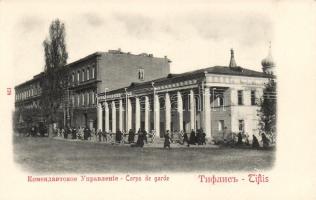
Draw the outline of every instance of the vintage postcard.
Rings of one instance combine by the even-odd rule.
[[[316,44],[316,10],[315,1],[298,2],[280,1],[255,2],[247,1],[99,1],[81,1],[0,1],[0,26],[1,105],[2,133],[1,146],[2,180],[0,186],[0,199],[156,199],[169,198],[194,199],[198,198],[245,199],[272,199],[279,198],[302,199],[315,199],[315,128],[316,72],[315,68]]]

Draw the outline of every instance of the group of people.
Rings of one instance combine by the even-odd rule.
[[[64,138],[65,139],[77,139],[88,140],[92,140],[92,138],[95,134],[95,130],[94,129],[90,130],[89,128],[85,127],[86,128],[81,127],[77,128],[66,127],[65,129],[61,128],[62,129],[56,128],[54,130],[54,135],[60,137]]]

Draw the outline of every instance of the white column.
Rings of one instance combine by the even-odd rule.
[[[154,124],[154,128],[156,132],[156,137],[160,137],[160,107],[159,98],[157,94],[155,94],[154,97],[154,117],[155,115],[154,120],[155,118]]]
[[[182,96],[180,91],[178,91],[177,94],[177,108],[179,124],[179,131],[183,131],[183,103]]]
[[[97,130],[102,130],[102,107],[101,103],[97,103]]]
[[[119,130],[122,131],[123,131],[123,103],[121,98],[119,101],[119,120],[118,118],[119,122]]]
[[[115,101],[112,101],[112,130],[111,130],[114,134],[116,131],[116,110]]]
[[[149,101],[149,97],[147,96],[145,96],[145,112],[144,114],[145,126],[144,128],[147,133],[149,132],[149,107],[150,109]]]
[[[105,131],[108,132],[109,132],[109,110],[108,103],[106,102],[104,103],[105,115]]]
[[[195,101],[194,92],[191,88],[190,93],[190,127],[192,131],[192,129],[195,130],[195,114],[196,116],[195,109]]]
[[[141,115],[140,108],[140,102],[139,97],[136,97],[135,100],[135,131],[138,131],[140,127],[140,113]]]
[[[126,108],[127,117],[126,121],[126,125],[127,131],[126,129],[127,133],[132,127],[132,108],[131,101],[128,97],[127,99]]]
[[[171,131],[171,126],[170,128],[171,122],[171,108],[170,97],[169,93],[166,93],[165,96],[165,128],[167,132],[167,130]]]
[[[204,130],[206,134],[206,137],[211,137],[211,114],[210,97],[210,88],[207,88],[207,86],[204,90],[204,119],[203,117],[204,123]]]

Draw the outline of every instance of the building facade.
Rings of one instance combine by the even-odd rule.
[[[258,134],[258,118],[257,113],[259,108],[258,103],[259,99],[263,96],[263,91],[265,83],[274,76],[269,73],[255,71],[240,67],[235,62],[233,49],[231,55],[229,66],[216,66],[180,74],[169,74],[164,77],[141,83],[133,83],[121,88],[104,92],[98,93],[97,118],[97,128],[101,130],[114,133],[118,131],[127,132],[131,129],[137,132],[140,129],[148,132],[154,131],[157,137],[162,137],[166,131],[176,132],[181,131],[189,133],[193,130],[203,129],[208,139],[219,140],[229,136],[229,134],[241,132],[250,136],[254,134]],[[264,66],[265,71],[270,66]]]
[[[64,92],[64,101],[61,106],[60,111],[61,115],[56,125],[58,127],[63,127],[67,125],[74,127],[85,127],[96,128],[96,121],[97,103],[96,94],[106,90],[111,90],[119,88],[132,82],[144,82],[167,75],[170,71],[170,61],[167,57],[161,58],[154,57],[153,55],[144,53],[137,55],[123,52],[120,50],[110,50],[107,52],[96,52],[72,63],[68,64],[62,68],[67,77],[67,86]],[[40,106],[41,96],[41,86],[44,78],[44,72],[35,76],[30,80],[23,83],[15,87],[15,103],[16,111],[23,109],[34,109]],[[21,115],[17,117],[17,124],[24,124],[23,116]],[[37,119],[34,123],[42,121],[44,119]]]

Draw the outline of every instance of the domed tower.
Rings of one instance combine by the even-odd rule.
[[[262,65],[262,69],[264,73],[269,74],[275,74],[275,62],[273,60],[271,52],[271,41],[269,47],[269,52],[267,57],[263,59],[261,63]]]

